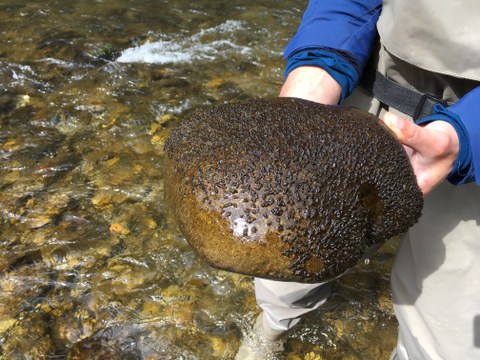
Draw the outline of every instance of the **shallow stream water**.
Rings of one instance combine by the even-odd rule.
[[[48,1],[2,0],[0,8],[0,359],[233,359],[243,336],[247,335],[259,311],[255,303],[252,278],[214,270],[199,260],[188,246],[164,207],[162,158],[165,139],[184,114],[201,107],[259,97],[277,96],[283,77],[282,50],[298,26],[306,1],[260,1],[108,0]],[[310,314],[290,335],[281,358],[295,360],[346,359],[387,359],[396,339],[396,323],[391,306],[388,275],[395,243],[386,245],[370,263],[361,265],[335,283],[333,296],[323,308]]]

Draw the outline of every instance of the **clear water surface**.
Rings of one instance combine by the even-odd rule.
[[[201,107],[259,97],[277,96],[283,77],[282,50],[298,26],[306,1],[265,1],[105,0],[51,1],[2,0],[0,4],[0,355],[1,359],[233,359],[243,336],[248,333],[257,313],[251,278],[215,270],[201,262],[190,249],[164,207],[162,160],[164,139],[185,113]],[[395,343],[396,323],[391,307],[388,274],[395,245],[389,244],[367,265],[362,265],[336,283],[334,294],[323,308],[314,312],[290,335],[282,358],[294,360],[334,359],[387,359]]]

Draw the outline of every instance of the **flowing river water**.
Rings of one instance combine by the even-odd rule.
[[[214,270],[196,257],[169,216],[164,203],[162,158],[164,140],[183,115],[199,107],[277,95],[283,79],[282,50],[298,26],[306,1],[266,1],[104,0],[50,1],[2,0],[0,8],[0,359],[233,359],[243,336],[247,336],[258,312],[251,277]],[[309,315],[290,335],[281,358],[293,360],[346,359],[387,359],[396,341],[396,322],[390,302],[389,271],[395,247],[395,243],[386,245],[368,265],[364,263],[335,283],[333,295],[323,307]]]

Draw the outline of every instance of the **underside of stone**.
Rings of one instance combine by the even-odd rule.
[[[417,221],[421,214],[423,199],[407,156],[401,145],[375,117],[360,110],[324,105],[293,98],[274,98],[220,106],[198,111],[185,118],[170,135],[165,146],[165,183],[167,202],[185,237],[197,254],[212,266],[221,269],[254,276],[285,281],[320,282],[339,276],[360,261],[367,248],[404,232]]]

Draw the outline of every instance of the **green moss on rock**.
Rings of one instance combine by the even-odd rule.
[[[212,266],[229,271],[284,281],[317,282],[337,276],[355,265],[369,247],[404,232],[418,220],[424,202],[408,159],[401,145],[375,117],[363,111],[319,104],[294,98],[276,98],[267,100],[256,100],[201,110],[187,117],[170,135],[165,145],[165,184],[168,203],[187,240],[198,254]]]

